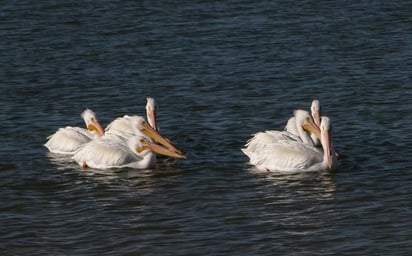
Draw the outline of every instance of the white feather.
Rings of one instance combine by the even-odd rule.
[[[77,127],[68,126],[64,128],[59,128],[55,133],[47,137],[47,141],[44,145],[50,152],[69,155],[73,155],[81,146],[90,141],[99,137],[96,131],[90,131],[87,129]],[[101,129],[100,125],[97,120],[94,112],[90,109],[86,109],[81,115],[87,127],[92,124],[96,127],[96,126]]]
[[[131,126],[131,122],[130,122],[133,117],[137,117],[138,116],[134,116],[124,115],[123,117],[119,117],[114,120],[106,126],[105,133],[111,133],[109,132],[115,133],[119,133],[117,132],[132,134],[134,133],[134,131]]]
[[[310,171],[317,168],[316,164],[322,162],[323,158],[323,153],[318,149],[298,141],[292,140],[279,140],[279,141],[269,144],[264,147],[257,148],[257,149],[254,153],[254,157],[249,161],[254,165],[263,170],[268,170],[284,172],[293,172]]]
[[[271,131],[259,132],[253,135],[242,150],[249,158],[251,164],[262,170],[282,172],[302,172],[329,169],[333,168],[334,159],[330,159],[331,154],[331,143],[329,139],[330,125],[329,118],[323,116],[321,124],[321,142],[323,150],[307,143],[302,140],[301,136],[297,136],[287,131]]]
[[[152,168],[156,162],[156,157],[154,153],[149,150],[145,150],[139,153],[135,150],[142,145],[140,141],[143,137],[137,136],[124,138],[113,134],[109,137],[101,138],[90,142],[80,149],[72,158],[81,166],[87,165],[88,167],[97,169],[124,168],[126,167],[139,169]]]
[[[78,127],[74,127],[68,126],[64,128],[60,128],[54,134],[47,137],[47,141],[44,145],[50,152],[54,153],[65,154],[69,155],[73,154],[84,144],[89,142],[99,136],[94,132],[90,132],[86,129]]]

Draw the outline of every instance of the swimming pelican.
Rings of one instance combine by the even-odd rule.
[[[321,110],[319,100],[313,100],[311,106],[311,114],[315,124],[318,126],[320,125],[320,112]],[[298,129],[297,130],[298,125],[296,123],[296,118],[294,115],[293,117],[289,118],[285,127],[285,130],[294,134],[298,136],[300,135]],[[311,138],[312,142],[309,144],[312,145],[320,145],[320,143],[317,137],[313,134],[311,134]]]
[[[335,166],[335,157],[331,143],[331,132],[330,119],[327,117],[322,117],[320,125],[320,137],[322,149],[312,146],[297,140],[287,139],[280,139],[269,142],[260,147],[255,147],[251,153],[249,149],[251,141],[247,144],[245,149],[242,149],[250,159],[250,163],[256,166],[258,169],[270,171],[276,171],[289,173],[313,171],[326,170],[332,170]],[[317,126],[310,122],[307,122],[303,125],[305,129],[312,130],[316,133]]]
[[[142,117],[137,116],[133,116],[128,119],[130,123],[130,127],[134,133],[123,133],[117,130],[113,131],[98,139],[90,142],[85,145],[72,157],[78,164],[84,168],[90,167],[98,169],[119,168],[127,167],[141,169],[153,167],[156,162],[156,158],[155,153],[177,158],[185,159],[186,157],[170,143],[167,139],[162,136],[147,123]],[[164,146],[156,144],[150,140],[158,142]]]
[[[98,121],[94,112],[90,109],[86,109],[81,115],[81,116],[86,124],[87,129],[76,127],[68,126],[64,128],[60,128],[53,134],[46,138],[49,140],[43,145],[51,152],[62,154],[71,155],[75,153],[82,145],[100,136],[104,136],[104,131]]]

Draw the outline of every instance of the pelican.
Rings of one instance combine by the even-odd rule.
[[[303,126],[305,130],[309,130],[319,136],[322,147],[322,149],[307,144],[302,141],[295,140],[280,136],[276,139],[267,142],[261,146],[255,146],[251,152],[250,147],[256,135],[246,144],[246,148],[242,149],[245,154],[250,158],[250,163],[254,165],[259,169],[263,170],[290,173],[314,171],[327,170],[332,170],[335,166],[335,156],[331,142],[331,128],[330,119],[322,116],[320,126],[319,128],[307,119]],[[321,130],[319,135],[317,129]]]
[[[47,137],[47,141],[44,145],[50,152],[69,155],[73,155],[82,145],[96,138],[104,135],[104,131],[98,121],[94,112],[90,109],[86,109],[81,115],[81,116],[86,124],[87,129],[84,128],[68,126],[64,128],[60,128],[53,134]]]
[[[319,100],[313,100],[311,106],[311,114],[315,124],[318,126],[320,125],[320,110],[321,112],[320,104]],[[285,125],[285,130],[294,134],[300,136],[299,132],[297,128],[298,126],[296,123],[296,117],[294,116],[287,121],[286,127]],[[313,134],[311,134],[311,141],[310,145],[320,145],[320,143],[317,137]]]
[[[156,157],[155,153],[177,158],[185,159],[186,157],[170,143],[167,139],[162,136],[147,123],[142,117],[137,116],[133,116],[128,119],[129,125],[133,132],[129,133],[117,130],[107,133],[103,137],[86,144],[71,158],[84,168],[90,167],[97,169],[122,168],[126,167],[139,169],[152,168],[156,162]],[[151,139],[160,143],[161,145],[152,142]]]

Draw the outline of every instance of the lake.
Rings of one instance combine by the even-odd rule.
[[[0,66],[0,143],[0,248],[3,255],[405,255],[412,252],[411,196],[412,190],[411,82],[412,52],[412,4],[408,1],[289,2],[285,1],[137,1],[6,1],[0,6]],[[155,169],[85,170],[69,159],[50,154],[43,145],[48,137],[60,127],[71,126],[85,127],[80,115],[85,108],[93,109],[104,127],[114,118],[127,114],[145,115],[146,96],[154,97],[158,105],[158,123],[160,131],[187,154],[188,160],[176,160],[160,157]],[[290,175],[257,171],[240,150],[253,133],[265,130],[282,130],[295,109],[309,109],[312,99],[320,99],[323,113],[332,119],[334,145],[343,155],[339,170],[331,173],[326,171]]]

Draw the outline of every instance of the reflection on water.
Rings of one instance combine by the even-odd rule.
[[[270,192],[265,194],[274,196],[273,202],[283,201],[276,197],[279,196],[287,200],[285,203],[291,203],[295,201],[295,199],[303,200],[307,199],[318,200],[328,200],[332,201],[335,197],[336,185],[333,179],[333,174],[326,172],[310,172],[290,174],[284,174],[262,171],[252,167],[247,170],[255,177],[255,178],[264,181],[265,186],[261,189],[269,189],[270,191],[274,190],[277,192]]]
[[[143,195],[148,194],[153,192],[159,184],[157,182],[159,178],[164,177],[170,178],[184,171],[175,166],[176,160],[172,158],[166,158],[160,157],[154,169],[133,169],[129,168],[113,169],[107,169],[103,170],[90,168],[84,169],[71,159],[71,156],[56,154],[48,152],[46,155],[51,164],[64,175],[73,176],[74,173],[80,178],[85,178],[89,181],[100,185],[104,184],[114,188],[126,188],[130,186],[134,188],[136,193]]]
[[[62,170],[64,170],[70,167],[78,166],[78,164],[72,160],[70,155],[57,154],[49,152],[47,152],[46,155],[47,158],[53,166],[54,165],[57,169]]]

